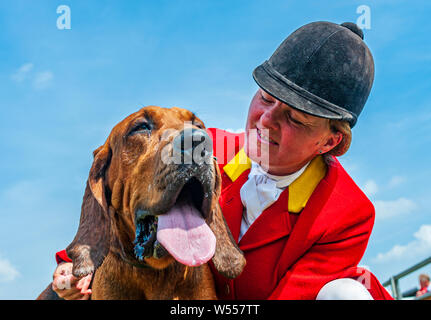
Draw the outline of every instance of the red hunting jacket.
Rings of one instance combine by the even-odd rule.
[[[241,275],[232,280],[221,276],[210,263],[215,279],[218,299],[315,299],[320,289],[329,281],[340,278],[353,278],[364,284],[374,299],[392,299],[373,274],[357,266],[365,251],[374,224],[374,209],[372,204],[344,170],[335,157],[329,166],[318,156],[309,165],[302,175],[283,191],[278,200],[264,211],[254,222],[241,239],[239,246],[245,255],[247,263]],[[242,148],[244,141],[244,134],[234,134],[218,129],[211,129],[207,130],[213,140],[214,154],[217,158],[222,176],[222,189],[220,204],[225,218],[234,238],[238,243],[243,207],[240,196],[240,188],[247,181],[251,166],[251,162]],[[57,253],[57,261],[70,261],[64,250]]]

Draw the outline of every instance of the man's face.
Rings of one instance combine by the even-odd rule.
[[[245,150],[250,159],[259,163],[268,173],[276,175],[286,175],[297,171],[321,152],[326,153],[336,146],[342,139],[341,133],[335,133],[330,130],[328,119],[312,116],[290,107],[278,100],[261,89],[259,89],[253,98],[250,105],[246,127],[247,144]],[[261,159],[266,157],[257,150],[268,153],[268,163],[262,163]]]
[[[427,287],[429,284],[430,283],[428,279],[424,277],[422,277],[421,276],[420,281],[421,288]]]

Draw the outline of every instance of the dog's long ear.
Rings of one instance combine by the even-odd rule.
[[[110,239],[110,220],[105,187],[105,172],[109,165],[111,157],[111,151],[108,142],[94,151],[94,160],[89,175],[82,204],[81,215],[78,231],[73,241],[66,249],[68,256],[73,260],[73,274],[78,277],[84,276],[94,272],[96,268],[100,266],[108,252]]]
[[[215,254],[212,259],[215,267],[219,273],[229,278],[235,278],[241,273],[246,263],[244,255],[235,242],[232,236],[224,218],[219,204],[214,207],[212,222],[209,225],[216,237],[216,249]]]
[[[216,250],[212,260],[218,272],[228,278],[234,278],[239,276],[246,264],[246,260],[242,252],[237,245],[233,237],[225,220],[220,206],[218,200],[220,194],[221,182],[220,174],[217,163],[215,163],[216,176],[215,191],[215,196],[213,200],[212,213],[212,219],[208,224],[216,237]]]

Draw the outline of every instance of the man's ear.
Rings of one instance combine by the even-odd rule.
[[[319,149],[319,153],[326,153],[330,151],[339,145],[343,139],[343,135],[341,132],[337,131],[338,132],[331,132],[331,133],[326,139],[323,144]]]
[[[110,241],[110,218],[106,196],[105,183],[105,173],[109,165],[111,158],[111,151],[108,142],[94,151],[94,160],[89,175],[82,204],[81,215],[78,231],[73,241],[66,249],[68,256],[73,260],[73,274],[78,277],[84,276],[94,272],[100,266],[108,252]]]

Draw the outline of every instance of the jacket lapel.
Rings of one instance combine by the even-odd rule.
[[[244,235],[239,243],[241,250],[249,250],[266,244],[276,240],[289,234],[291,230],[288,208],[289,191],[286,188],[282,193],[277,201],[265,210],[262,213],[253,223]],[[222,211],[234,239],[238,244],[238,241],[244,207],[241,200],[240,193],[240,189],[247,180],[250,169],[247,169],[232,183],[223,189],[220,199],[220,203]]]
[[[250,169],[248,169],[240,174],[235,181],[231,183],[223,189],[220,198],[220,203],[223,214],[232,234],[233,237],[238,244],[238,241],[241,223],[243,208],[244,208],[241,199],[240,194],[240,190],[242,186],[247,180]]]
[[[289,191],[288,188],[282,192],[278,200],[260,214],[260,216],[256,219],[243,236],[239,244],[241,250],[248,250],[265,245],[288,235],[291,230],[291,226],[289,217],[288,206]]]
[[[301,213],[285,246],[280,256],[280,259],[276,270],[279,280],[283,276],[291,265],[310,248],[310,247],[319,236],[322,226],[316,223],[317,217],[322,215],[322,210],[334,188],[338,175],[338,171],[339,165],[338,161],[334,158],[334,164],[330,165],[325,172],[324,178],[319,181],[313,193],[308,201],[308,204]]]
[[[305,206],[314,190],[326,173],[326,165],[321,157],[317,157],[310,164],[302,175],[285,190],[283,191],[278,200],[263,212],[253,223],[242,238],[239,244],[242,250],[247,250],[262,246],[286,236],[290,234],[292,227],[290,221],[289,212],[300,213]],[[228,185],[223,187],[220,199],[221,208],[227,223],[236,242],[238,243],[243,211],[244,209],[240,195],[240,189],[247,180],[250,171],[251,163],[242,148],[240,151],[223,169],[231,181]],[[309,223],[309,219],[305,219],[300,225]]]

